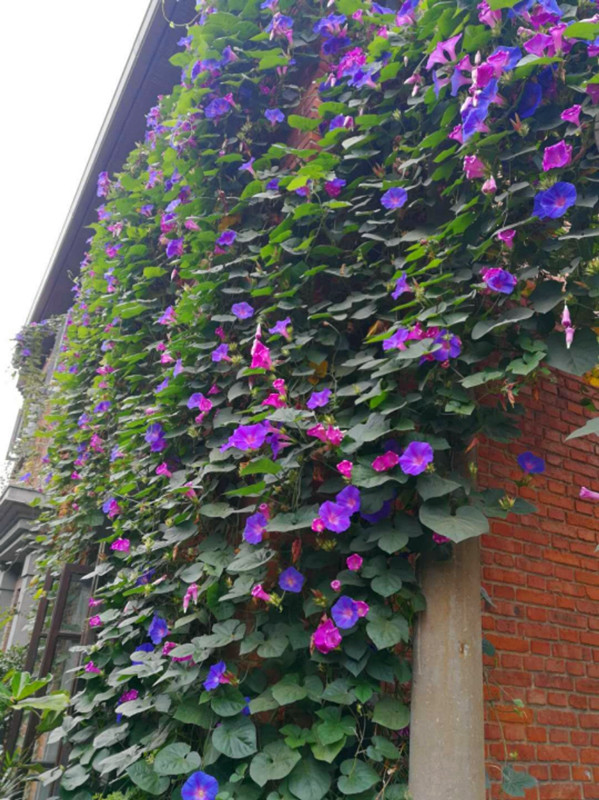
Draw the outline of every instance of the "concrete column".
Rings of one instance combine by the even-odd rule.
[[[410,736],[410,790],[412,800],[485,800],[484,743],[484,709],[483,705],[480,554],[479,539],[471,539],[455,546],[452,558],[447,561],[424,560],[421,571],[421,584],[427,603],[427,609],[418,616],[414,647],[414,671],[412,695]]]
[[[15,614],[7,643],[8,647],[15,645],[25,645],[29,642],[30,634],[29,616],[33,603],[33,595],[29,585],[32,577],[35,573],[35,558],[33,554],[25,556],[21,574],[22,583],[16,605]]]

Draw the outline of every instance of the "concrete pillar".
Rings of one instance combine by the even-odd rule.
[[[485,800],[484,741],[484,709],[483,705],[480,554],[479,539],[471,539],[455,546],[452,558],[446,561],[424,560],[421,571],[421,584],[427,603],[427,609],[418,616],[414,647],[414,671],[412,695],[410,736],[410,790],[412,800]]]
[[[15,612],[10,633],[8,637],[7,647],[14,645],[25,645],[29,642],[30,636],[30,624],[29,616],[33,603],[33,594],[29,585],[31,580],[35,573],[35,558],[33,554],[25,556],[21,572],[21,585],[19,595],[16,604]]]

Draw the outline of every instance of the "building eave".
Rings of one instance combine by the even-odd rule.
[[[96,194],[97,175],[104,170],[110,174],[120,171],[129,153],[144,136],[146,114],[155,103],[158,95],[168,93],[178,78],[178,70],[168,62],[176,47],[176,42],[184,33],[183,24],[193,18],[195,2],[189,0],[151,0],[147,11],[80,182],[44,276],[29,313],[28,322],[38,321],[56,314],[64,313],[70,307],[72,280],[78,273],[90,233],[88,226],[97,219],[95,212],[100,202]],[[172,20],[178,27],[171,27],[166,20]]]

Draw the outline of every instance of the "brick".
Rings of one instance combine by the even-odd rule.
[[[578,750],[574,747],[563,745],[549,745],[539,744],[537,748],[537,753],[540,761],[559,762],[578,762]]]

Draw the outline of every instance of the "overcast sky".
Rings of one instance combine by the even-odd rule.
[[[147,7],[149,0],[51,0],[33,0],[29,3],[4,1],[0,5],[0,218],[2,224],[0,309],[0,465],[4,459],[21,400],[12,380],[10,363],[14,337],[25,321],[65,219],[81,176]]]

